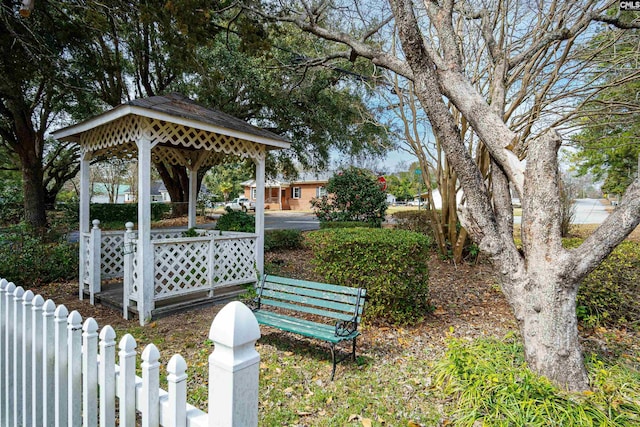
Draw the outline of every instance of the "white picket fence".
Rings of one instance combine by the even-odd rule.
[[[259,326],[251,310],[239,302],[231,302],[221,310],[212,323],[209,335],[215,346],[209,360],[208,414],[187,403],[186,376],[187,363],[180,355],[173,355],[167,366],[168,392],[159,388],[159,352],[154,344],[147,345],[142,353],[141,378],[136,375],[136,341],[128,333],[116,345],[116,333],[110,325],[100,329],[93,317],[83,321],[77,310],[69,314],[64,305],[56,306],[53,301],[1,279],[0,284],[0,426],[118,426],[126,427],[140,425],[144,427],[159,426],[181,427],[198,426],[257,426],[259,355],[255,349],[255,342],[260,336]]]

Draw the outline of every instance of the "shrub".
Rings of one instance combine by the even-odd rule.
[[[283,249],[297,249],[301,247],[303,242],[302,234],[300,230],[267,230],[265,232],[264,247],[265,251],[269,251]]]
[[[372,173],[362,169],[351,167],[340,172],[329,179],[326,188],[328,195],[311,200],[311,204],[319,221],[360,221],[380,225],[384,219],[387,207],[386,194],[382,189],[376,178]]]
[[[367,305],[364,316],[369,319],[381,319],[401,324],[418,322],[431,310],[428,291],[428,266],[430,239],[424,235],[405,231],[381,229],[351,228],[343,229],[323,230],[309,233],[307,240],[314,252],[314,261],[316,272],[322,275],[327,282],[356,287],[363,287],[367,289]]]
[[[0,224],[6,225],[19,223],[24,218],[23,194],[22,189],[17,186],[9,186],[0,188]]]
[[[640,415],[640,372],[618,365],[606,367],[603,362],[593,359],[587,363],[593,390],[584,394],[568,393],[551,384],[549,380],[535,374],[526,367],[521,342],[512,335],[501,340],[493,339],[481,339],[471,342],[453,339],[449,340],[447,354],[433,367],[433,386],[445,396],[450,405],[444,410],[448,415],[450,424],[456,426],[473,426],[477,425],[496,426],[624,426],[638,425]]]
[[[5,231],[0,237],[0,276],[21,286],[32,286],[64,280],[78,279],[78,245],[63,241],[51,243],[40,237],[34,236],[28,233],[25,226],[19,226]]]
[[[348,228],[355,228],[359,227],[368,228],[380,228],[380,224],[374,223],[370,223],[359,221],[320,221],[320,229]]]
[[[640,243],[626,241],[622,243],[602,262],[600,266],[584,279],[579,290],[577,300],[577,311],[579,319],[588,326],[605,325],[623,325],[629,323],[640,324],[640,306],[638,302],[640,298],[640,249]],[[580,238],[564,239],[564,247],[571,248],[576,247],[583,242]]]
[[[222,231],[253,232],[255,232],[255,218],[247,213],[240,211],[234,211],[228,208],[227,207],[226,213],[220,216],[216,223],[215,229]]]
[[[98,219],[103,223],[121,223],[123,227],[126,222],[137,222],[138,214],[138,203],[132,203],[118,204],[103,203],[99,204],[90,204],[90,220]],[[69,222],[79,222],[79,202],[75,200],[63,204],[59,204],[58,208],[63,211]],[[171,209],[171,205],[167,203],[151,203],[151,221],[158,221],[164,218],[168,214]]]
[[[431,223],[430,212],[426,210],[415,210],[411,211],[400,211],[396,212],[392,215],[396,222],[396,228],[409,231],[422,233],[431,237],[433,237],[433,229]]]

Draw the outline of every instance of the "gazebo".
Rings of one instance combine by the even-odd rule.
[[[80,264],[79,291],[81,299],[87,289],[93,304],[95,294],[99,293],[102,278],[122,277],[124,316],[128,316],[129,309],[135,308],[142,325],[151,320],[156,301],[206,292],[210,295],[225,287],[254,282],[263,271],[265,159],[268,150],[289,148],[290,144],[286,139],[221,112],[206,108],[179,94],[169,94],[130,101],[88,120],[56,131],[53,135],[57,140],[77,142],[81,148],[80,191]],[[201,167],[217,165],[232,159],[250,159],[255,163],[256,195],[256,233],[221,233],[210,230],[199,230],[197,237],[185,237],[182,232],[151,230],[151,167],[154,162],[187,167],[189,174],[188,228],[196,227],[197,172]],[[97,218],[90,230],[90,162],[94,159],[115,158],[138,158],[138,195],[137,232],[129,222],[126,231],[115,232],[99,231]]]

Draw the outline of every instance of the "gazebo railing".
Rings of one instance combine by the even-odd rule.
[[[226,232],[198,229],[198,237],[184,237],[185,229],[153,229],[150,234],[154,257],[154,276],[153,301],[160,301],[190,294],[208,292],[211,297],[216,289],[257,282],[257,274],[255,266],[257,235],[252,233]],[[137,231],[131,229],[125,230],[103,231],[99,229],[99,221],[94,221],[94,226],[90,233],[81,233],[84,240],[84,262],[83,260],[81,291],[88,288],[92,304],[95,294],[101,291],[100,283],[102,279],[114,279],[123,278],[124,285],[123,294],[124,313],[126,314],[130,301],[140,301],[140,290],[137,250]]]
[[[198,237],[186,237],[152,240],[154,259],[154,302],[198,292],[208,291],[210,296],[214,294],[215,289],[256,282],[255,260],[257,235],[250,233],[237,233],[221,235],[214,231],[202,231]],[[132,270],[128,296],[129,300],[137,301],[140,297],[140,287],[137,260],[132,256]],[[137,246],[138,241],[134,239],[130,244]]]

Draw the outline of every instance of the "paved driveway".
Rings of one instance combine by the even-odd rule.
[[[265,230],[284,229],[295,229],[305,231],[319,229],[319,222],[313,213],[284,211],[281,212],[275,211],[265,213]]]

